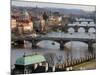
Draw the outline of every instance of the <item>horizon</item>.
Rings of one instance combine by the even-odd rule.
[[[70,4],[66,4],[52,3],[42,2],[28,1],[12,1],[11,5],[14,6],[18,7],[16,6],[24,7],[32,7],[45,8],[50,8],[63,9],[75,9],[79,10],[77,9],[89,12],[97,11],[96,10],[95,4],[94,6],[92,5],[78,5]]]

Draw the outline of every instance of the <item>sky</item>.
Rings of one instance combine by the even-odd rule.
[[[50,3],[46,3],[40,2],[36,2],[32,1],[34,2],[30,1],[15,1],[13,0],[11,4],[16,6],[20,6],[33,7],[37,7],[35,6],[41,7],[45,7],[56,8],[60,8],[73,9],[81,9],[85,11],[95,11],[95,6],[91,5],[76,5],[68,4],[64,4]]]

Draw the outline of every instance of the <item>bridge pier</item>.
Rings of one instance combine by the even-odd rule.
[[[64,41],[60,41],[60,50],[64,50],[64,45],[65,45]]]
[[[88,33],[88,31],[89,27],[85,27],[85,32]]]
[[[32,49],[36,49],[37,48],[36,41],[32,40]]]
[[[68,33],[68,30],[66,28],[65,32]]]
[[[63,28],[65,32],[68,32],[68,27],[66,26]]]
[[[86,21],[88,22],[89,25],[90,23],[90,21]]]
[[[75,32],[78,32],[78,29],[75,29]]]
[[[77,24],[74,28],[75,32],[78,32],[78,27]]]
[[[85,33],[88,33],[88,29],[85,29]]]

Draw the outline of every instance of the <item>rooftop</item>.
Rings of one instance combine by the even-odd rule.
[[[18,65],[28,65],[38,63],[46,61],[45,57],[42,55],[27,55],[29,56],[24,56],[20,58],[17,59],[15,64]]]

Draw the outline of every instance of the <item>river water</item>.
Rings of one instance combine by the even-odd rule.
[[[59,45],[60,47],[59,43],[53,41],[45,40],[43,41],[42,41],[36,44],[40,47],[37,49],[32,49],[31,47],[31,43],[27,42],[26,45],[27,47],[23,49],[19,48],[21,49],[15,49],[15,48],[11,50],[11,67],[14,67],[15,62],[17,58],[21,57],[25,54],[24,53],[27,55],[34,53],[36,53],[43,54],[48,62],[49,62],[50,66],[55,65],[53,64],[58,64],[63,63],[67,60],[66,59],[70,61],[70,60],[74,59],[78,59],[82,57],[85,57],[92,54],[88,51],[88,45],[82,42],[78,41],[71,41],[66,43],[65,45],[66,49],[62,50],[59,49]],[[67,37],[71,38],[75,37],[80,38],[95,38],[95,34],[91,33],[81,33],[83,32],[77,33],[73,33],[73,34],[61,32],[53,32],[49,33],[43,36],[50,37],[48,36],[53,37]],[[93,44],[94,50],[95,53],[95,44]]]

